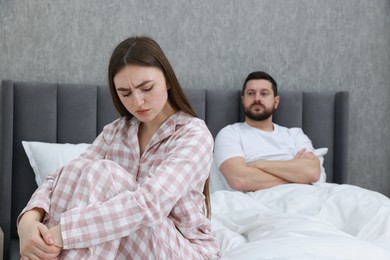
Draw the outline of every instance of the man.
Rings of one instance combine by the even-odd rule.
[[[218,134],[215,141],[214,156],[214,161],[232,189],[244,191],[253,191],[272,187],[280,184],[293,183],[312,183],[318,180],[320,176],[320,161],[314,153],[314,149],[310,139],[306,136],[300,128],[287,128],[273,123],[272,117],[281,99],[277,94],[277,83],[270,75],[262,71],[257,71],[249,74],[244,82],[241,97],[245,115],[245,122],[232,124],[222,129]]]

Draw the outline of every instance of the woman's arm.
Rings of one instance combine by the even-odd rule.
[[[20,250],[21,258],[27,257],[29,259],[54,259],[58,256],[61,251],[61,248],[54,245],[54,240],[52,235],[48,228],[43,224],[41,222],[45,213],[43,209],[39,208],[33,208],[22,215],[19,222],[18,227],[18,233],[20,241]]]
[[[20,246],[22,255],[29,256],[30,259],[34,259],[34,257],[39,256],[43,258],[50,256],[58,255],[61,249],[62,243],[61,229],[59,225],[49,230],[42,222],[45,222],[46,213],[50,211],[51,203],[51,195],[57,178],[63,172],[64,166],[52,174],[48,175],[45,181],[33,194],[27,205],[22,211],[18,217],[17,221],[18,225],[18,233],[20,241]],[[107,147],[107,140],[112,139],[115,134],[115,123],[110,127],[105,127],[102,134],[98,136],[94,142],[80,158],[89,159],[95,159],[104,158]]]

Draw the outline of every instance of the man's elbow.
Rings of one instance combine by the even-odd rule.
[[[319,160],[318,159],[318,163],[316,163],[313,167],[313,168],[307,176],[308,177],[307,181],[308,183],[312,183],[317,182],[320,178],[321,172]]]
[[[228,178],[227,177],[227,182],[230,187],[234,190],[241,191],[247,191],[248,189],[246,180],[240,176],[236,176]]]
[[[320,171],[318,170],[319,171],[314,171],[314,172],[308,175],[307,183],[312,183],[317,182],[320,178]]]
[[[301,171],[301,174],[296,175],[294,179],[290,180],[291,181],[296,183],[307,184],[313,183],[318,181],[320,178],[321,172],[319,160],[317,158],[315,159],[310,159],[309,163],[308,163],[303,171]]]
[[[261,184],[243,176],[236,176],[233,178],[227,179],[228,184],[233,190],[245,192],[261,190],[264,189],[277,185],[282,183],[271,183],[267,182],[261,183]]]
[[[234,190],[238,191],[247,192],[262,190],[270,188],[278,185],[290,183],[288,181],[280,179],[281,180],[271,181],[264,181],[260,183],[246,178],[242,178],[238,177],[233,180],[227,181],[228,185]]]

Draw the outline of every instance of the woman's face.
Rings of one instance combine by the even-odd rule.
[[[160,123],[166,119],[170,115],[174,112],[168,101],[168,97],[166,80],[161,70],[155,67],[149,67],[131,64],[133,65],[128,65],[119,71],[114,78],[114,84],[118,95],[122,103],[131,114],[142,122],[147,123],[151,123],[155,122]]]

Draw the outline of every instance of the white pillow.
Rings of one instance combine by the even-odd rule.
[[[68,144],[70,143],[63,144],[51,143],[37,142],[33,142],[21,141],[35,175],[35,179],[38,186],[40,186],[45,180],[47,175],[55,172],[59,168],[65,165],[71,161],[71,160],[75,159],[88,148],[89,144],[81,143],[83,144]]]
[[[321,171],[319,180],[314,183],[322,183],[326,182],[326,175],[325,168],[323,166],[324,161],[324,157],[327,153],[328,152],[328,148],[317,148],[319,149],[315,149],[314,154],[319,158],[320,162]]]

